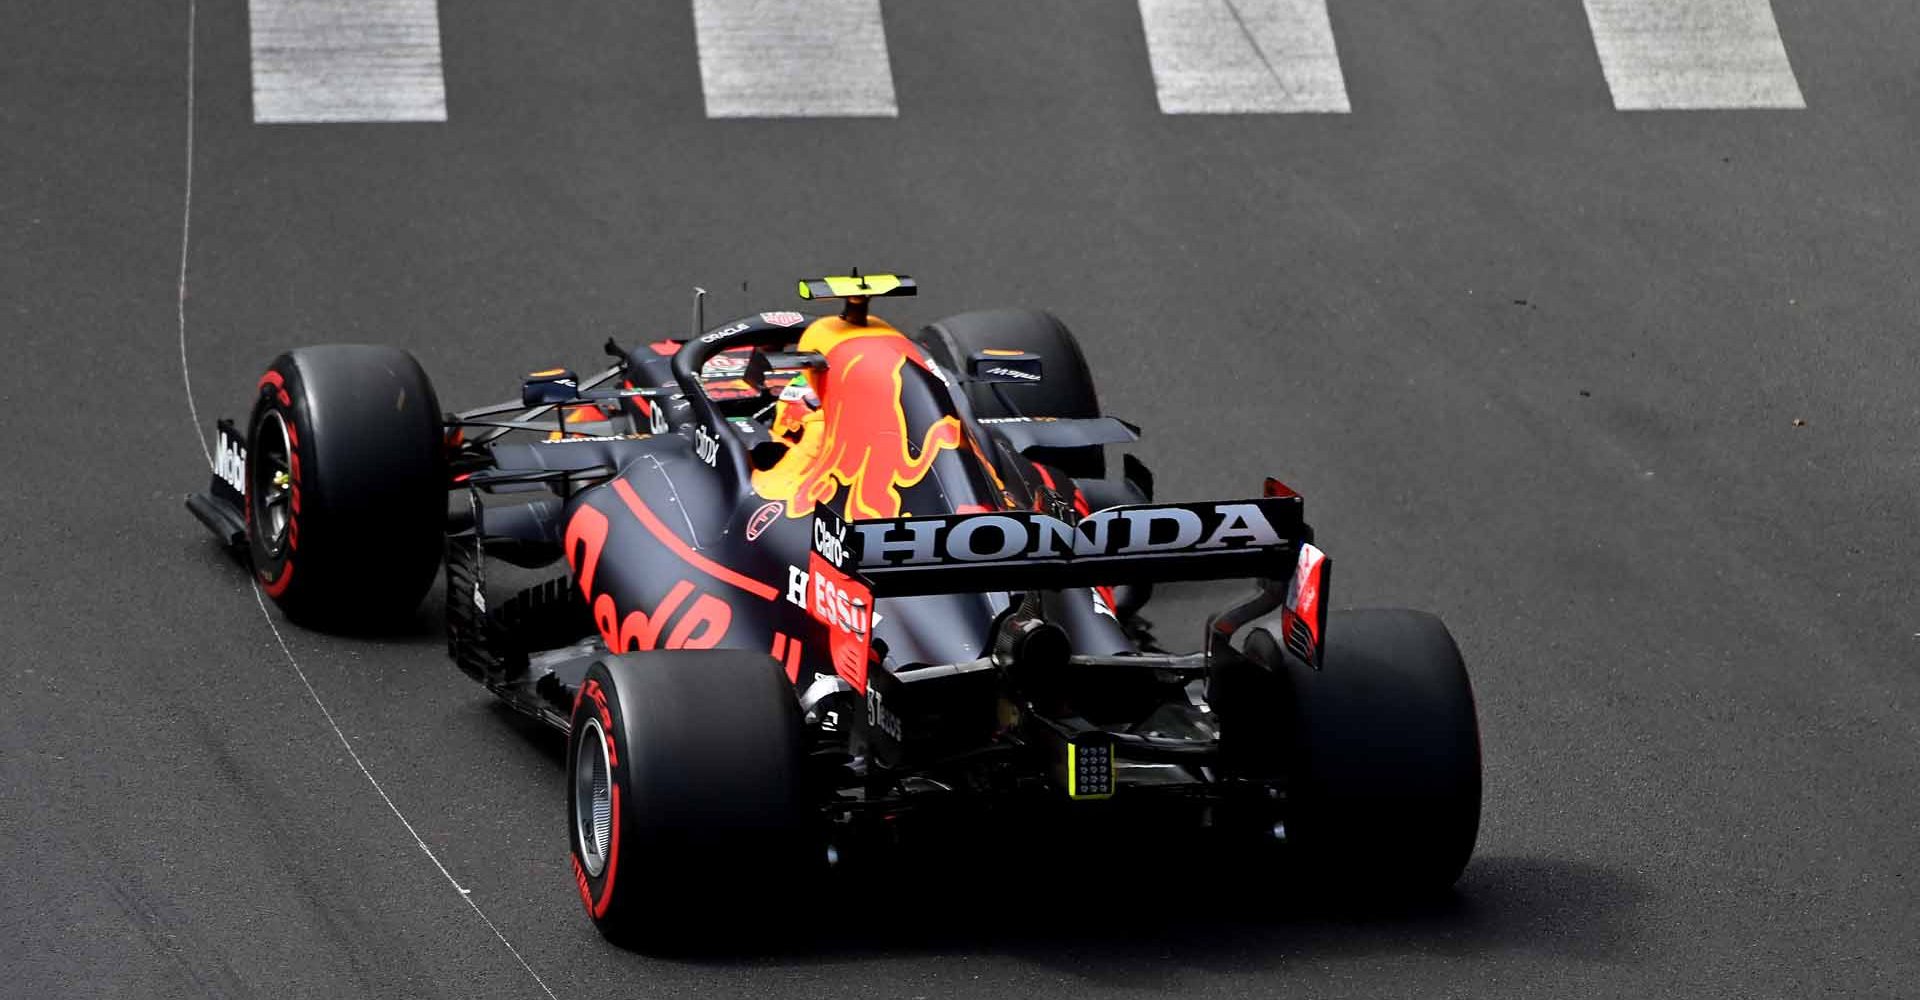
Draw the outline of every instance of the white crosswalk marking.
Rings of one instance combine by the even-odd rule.
[[[800,4],[766,0],[692,0],[707,115],[714,118],[771,117],[897,117],[898,111],[878,0],[813,0]]]
[[[1348,112],[1350,108],[1325,0],[1138,0],[1161,110],[1168,114]]]
[[[1584,0],[1599,57],[1617,110],[1645,110],[1772,108],[1799,109],[1806,106],[1787,56],[1768,0]]]
[[[260,123],[445,121],[447,117],[436,0],[249,0],[255,121]]]
[[[261,123],[446,121],[447,113],[436,0],[249,0],[255,122]],[[714,118],[897,117],[898,109],[879,0],[692,0],[707,116]],[[1165,114],[1348,113],[1351,109],[1325,0],[1138,0],[1159,106]],[[1620,111],[1806,107],[1768,0],[1582,0],[1614,104]]]

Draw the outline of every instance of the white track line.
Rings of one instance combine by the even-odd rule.
[[[785,3],[762,0],[692,0],[706,112],[709,118],[853,117],[897,117],[898,112],[879,0],[809,0],[805,3]]]
[[[461,885],[401,811],[362,760],[296,660],[267,607],[256,579],[251,584],[259,609],[285,659],[351,760],[427,859],[550,1000],[557,1000],[557,996],[473,899],[470,890]],[[183,385],[195,436],[212,468],[211,452],[203,435],[191,383],[187,351],[185,308],[192,199],[196,105],[197,0],[188,0],[188,31],[186,99],[187,115],[182,233],[178,291],[179,352]]]
[[[258,583],[253,581],[253,591],[261,613],[286,659],[350,758],[421,851],[547,996],[557,1000],[553,992],[472,898],[471,891],[460,884],[402,813],[361,759],[317,693],[285,641],[264,601],[264,597]]]
[[[177,289],[178,344],[183,385],[194,435],[211,470],[213,466],[210,448],[199,416],[191,383],[186,350],[186,301],[192,201],[196,118],[197,0],[188,0],[188,26],[184,189]]]
[[[1325,0],[1138,0],[1160,107],[1165,114],[1347,113],[1350,107]]]
[[[254,112],[256,123],[383,122],[444,122],[447,118],[445,90],[436,0],[249,0]]]
[[[1617,110],[1739,109],[1747,108],[1802,109],[1805,105],[1768,0],[1584,0],[1599,58]]]

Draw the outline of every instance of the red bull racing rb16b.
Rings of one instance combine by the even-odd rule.
[[[658,905],[724,875],[768,891],[926,818],[1018,809],[1123,817],[1135,808],[1213,830],[1350,884],[1419,892],[1452,884],[1476,842],[1481,788],[1478,728],[1468,677],[1452,637],[1435,617],[1402,610],[1330,611],[1331,560],[1316,544],[1299,495],[1272,477],[1240,499],[1162,502],[1138,459],[1111,462],[1105,448],[1137,439],[1134,426],[1099,412],[1092,378],[1073,335],[1048,313],[997,309],[952,316],[909,336],[868,312],[873,299],[915,293],[910,277],[857,273],[800,282],[802,300],[838,300],[838,312],[765,311],[707,328],[698,318],[686,339],[606,347],[615,363],[585,378],[559,367],[526,376],[518,400],[449,415],[413,356],[396,348],[344,345],[289,350],[267,368],[244,424],[221,420],[213,479],[187,506],[239,555],[289,619],[340,630],[412,615],[437,575],[445,584],[448,651],[458,667],[513,707],[567,733],[568,837],[578,896],[603,933],[640,943],[673,935],[682,910]],[[1156,581],[1248,580],[1245,599],[1210,616],[1194,652],[1164,652],[1139,617]]]

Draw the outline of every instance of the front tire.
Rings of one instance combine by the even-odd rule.
[[[251,562],[262,587],[292,620],[311,626],[341,630],[389,625],[412,614],[436,573],[445,532],[447,483],[439,403],[430,381],[410,353],[389,346],[331,345],[292,350],[276,359],[262,377],[249,425],[246,511]]]
[[[812,823],[803,767],[802,723],[793,691],[778,663],[766,655],[718,649],[644,652],[605,656],[589,669],[574,707],[568,755],[568,833],[573,871],[582,902],[598,930],[610,940],[646,950],[680,950],[697,946],[722,918],[731,923],[770,909],[823,857]]]
[[[937,321],[922,330],[915,338],[934,360],[964,380],[968,359],[974,352],[987,349],[1020,350],[1041,357],[1042,382],[1032,385],[962,383],[976,418],[1024,417],[1085,418],[1101,415],[1094,380],[1077,339],[1063,322],[1049,312],[1018,309],[996,309],[963,313]],[[1029,457],[1081,479],[1097,479],[1105,474],[1104,452],[1098,447],[1067,449],[1034,449]]]

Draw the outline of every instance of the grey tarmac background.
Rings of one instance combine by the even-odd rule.
[[[1030,913],[978,928],[966,908],[886,882],[820,908],[840,932],[802,950],[668,961],[612,950],[587,927],[566,872],[558,749],[507,718],[442,658],[436,598],[410,634],[378,642],[287,631],[287,643],[349,740],[435,853],[559,997],[652,996],[1902,996],[1920,989],[1917,492],[1914,232],[1920,8],[1890,0],[1776,0],[1806,112],[1615,113],[1577,3],[1333,4],[1353,115],[1168,118],[1157,111],[1133,4],[889,1],[885,13],[901,115],[897,120],[707,121],[686,3],[443,4],[448,125],[261,127],[250,123],[245,5],[201,0],[187,349],[204,426],[189,428],[175,320],[186,119],[187,4],[10,0],[0,42],[0,245],[4,670],[0,670],[0,996],[540,996],[539,989],[422,854],[351,762],[276,644],[248,586],[180,505],[206,475],[193,432],[238,411],[261,367],[284,346],[335,340],[394,341],[419,354],[451,407],[499,396],[530,365],[595,365],[599,341],[680,331],[691,283],[717,290],[717,306],[787,307],[791,278],[852,265],[914,272],[926,293],[890,313],[903,324],[998,303],[1050,306],[1082,334],[1110,410],[1148,425],[1140,450],[1173,498],[1239,494],[1274,472],[1306,493],[1345,602],[1431,607],[1451,623],[1475,671],[1488,789],[1479,851],[1452,899],[1407,913],[1340,914],[1249,895],[1203,857],[1138,870],[1140,906],[1078,926]],[[1190,587],[1155,613],[1165,632],[1188,635],[1218,591]]]

